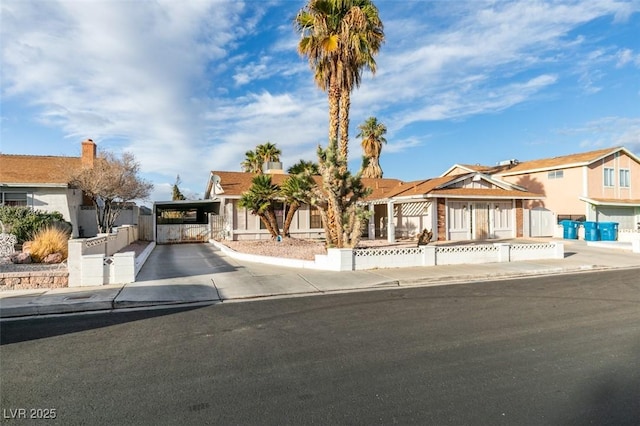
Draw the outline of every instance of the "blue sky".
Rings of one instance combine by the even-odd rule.
[[[2,70],[1,151],[6,154],[79,155],[81,141],[91,137],[103,150],[134,152],[142,167],[144,177],[156,184],[152,200],[170,200],[170,188],[179,173],[183,193],[202,198],[209,170],[239,170],[245,151],[269,140],[282,149],[285,169],[300,159],[314,160],[317,144],[326,145],[328,118],[326,94],[316,88],[306,60],[297,54],[292,20],[305,1],[160,0],[156,1],[56,1],[2,0],[1,6]],[[493,164],[506,159],[530,160],[623,145],[640,156],[640,2],[604,0],[574,1],[392,1],[375,1],[385,26],[386,41],[377,57],[378,71],[374,77],[367,73],[352,97],[350,163],[351,170],[359,168],[361,152],[356,127],[371,115],[388,126],[387,141],[380,158],[385,177],[413,180],[437,176],[456,163]]]

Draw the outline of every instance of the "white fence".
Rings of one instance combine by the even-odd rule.
[[[315,261],[305,260],[276,258],[238,253],[221,243],[214,240],[209,241],[229,256],[239,259],[282,266],[321,270],[342,271],[406,267],[505,262],[547,259],[564,259],[564,244],[560,242],[534,243],[528,244],[524,243],[516,244],[505,243],[441,246],[432,245],[417,247],[392,248],[344,249],[328,249],[326,255],[315,255]]]
[[[108,284],[125,283],[133,282],[139,269],[136,263],[135,252],[117,253],[122,249],[138,239],[138,231],[136,226],[126,225],[116,228],[113,233],[85,239],[70,239],[68,245],[68,255],[69,287],[88,286],[96,286]]]
[[[557,242],[549,242],[547,243],[521,244],[497,243],[489,244],[442,246],[425,246],[413,248],[354,249],[352,259],[352,270],[361,270],[383,268],[467,264],[475,264],[545,259],[564,259],[564,244]],[[345,270],[343,265],[341,270]]]

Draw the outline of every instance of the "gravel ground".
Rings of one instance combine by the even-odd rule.
[[[292,238],[287,238],[280,242],[272,240],[244,241],[235,241],[223,240],[219,242],[238,252],[258,255],[308,260],[314,260],[316,254],[326,254],[326,249],[323,241]],[[385,240],[363,240],[358,244],[358,248],[385,247],[412,247],[417,244],[415,240],[405,240],[394,243],[389,243]]]

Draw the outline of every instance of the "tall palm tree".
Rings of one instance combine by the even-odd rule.
[[[262,159],[254,150],[250,150],[245,152],[245,159],[241,164],[242,170],[245,172],[262,174]]]
[[[350,93],[360,82],[363,69],[367,68],[375,72],[375,62],[373,58],[378,51],[384,39],[383,27],[376,8],[370,0],[309,0],[306,6],[298,12],[294,24],[301,37],[298,46],[298,52],[307,57],[314,74],[314,80],[319,87],[328,94],[329,112],[329,142],[326,150],[319,149],[319,160],[324,192],[327,196],[322,202],[327,218],[325,229],[330,230],[327,240],[328,244],[340,247],[349,246],[358,239],[351,237],[357,233],[347,228],[358,228],[358,221],[354,219],[353,215],[360,212],[349,203],[354,203],[360,191],[352,189],[351,185],[358,185],[359,176],[351,178],[347,169]]]
[[[348,137],[350,98],[351,91],[360,84],[363,69],[366,68],[375,73],[376,69],[375,57],[384,39],[383,26],[376,7],[371,0],[309,0],[308,4],[297,14],[295,21],[296,30],[302,35],[298,45],[299,53],[306,56],[313,71],[315,80],[318,86],[328,93],[329,107],[329,142],[340,141],[339,149],[340,155],[346,159],[348,154]]]
[[[263,163],[268,162],[276,162],[280,161],[281,150],[276,147],[278,146],[268,141],[262,144],[261,144],[256,147],[256,154],[259,156]]]
[[[280,189],[276,184],[272,183],[271,175],[259,174],[253,178],[251,187],[243,193],[239,201],[239,206],[248,209],[251,214],[259,216],[266,228],[270,233],[273,239],[279,235],[279,228],[274,207],[274,202],[279,195]]]
[[[383,173],[379,163],[379,160],[383,144],[387,142],[384,136],[387,130],[385,125],[378,121],[376,117],[370,117],[358,127],[360,131],[357,137],[362,138],[361,144],[363,149],[364,155],[368,159],[368,163],[366,167],[363,171],[362,176],[366,178],[383,178]]]

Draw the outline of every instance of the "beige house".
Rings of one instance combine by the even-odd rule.
[[[363,202],[372,213],[365,234],[365,239],[385,238],[390,241],[400,238],[414,237],[424,229],[431,230],[436,240],[478,240],[521,237],[525,231],[524,202],[543,199],[541,195],[529,191],[517,185],[496,179],[482,173],[466,171],[459,174],[412,182],[404,182],[394,179],[363,179],[363,183],[373,191]],[[271,238],[258,217],[237,205],[242,193],[249,189],[253,173],[214,171],[210,173],[204,199],[219,200],[221,204],[221,212],[218,236],[233,240]],[[291,227],[291,236],[303,238],[319,238],[325,236],[319,211],[313,206],[303,206],[296,214]],[[276,208],[276,214],[281,226],[286,212],[287,205],[279,204]],[[288,176],[282,173],[272,174],[272,181],[280,185]]]
[[[81,157],[18,155],[0,154],[0,205],[24,206],[47,212],[60,212],[66,221],[70,222],[73,228],[72,237],[85,236],[95,236],[97,232],[97,227],[94,208],[89,200],[84,199],[82,191],[72,188],[68,183],[69,175],[73,170],[77,170],[84,166],[91,166],[96,158],[97,146],[92,140],[88,139],[81,143]],[[138,207],[131,204],[121,211],[115,226],[137,223]]]
[[[558,220],[566,219],[608,222],[618,222],[620,229],[634,230],[640,228],[640,158],[624,147],[616,147],[569,155],[522,162],[515,160],[504,161],[493,167],[482,166],[456,165],[446,171],[444,175],[448,175],[474,171],[481,172],[504,181],[512,183],[536,193],[543,194],[544,199],[526,201],[524,207],[531,210],[544,209],[555,213]]]

